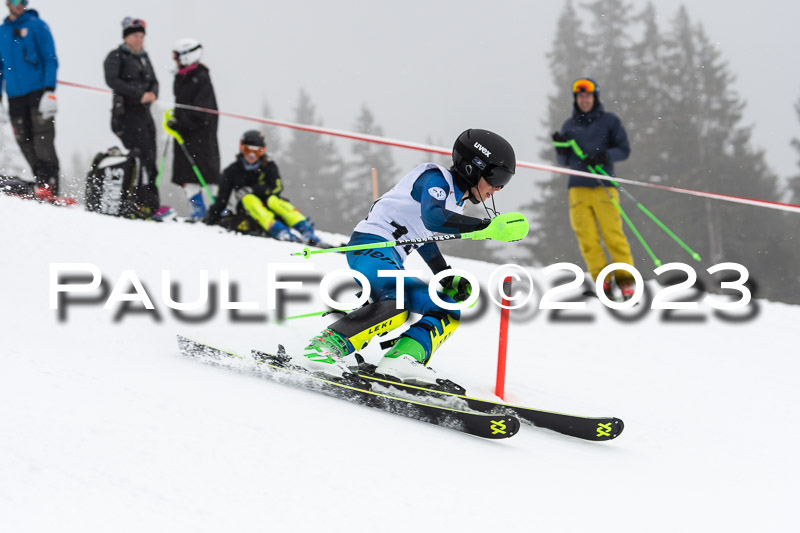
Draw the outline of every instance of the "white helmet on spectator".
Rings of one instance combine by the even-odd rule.
[[[195,39],[185,38],[177,41],[173,49],[173,58],[182,66],[188,66],[200,61],[203,51],[201,43]]]

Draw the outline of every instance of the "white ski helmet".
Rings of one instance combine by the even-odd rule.
[[[173,49],[173,57],[178,61],[181,66],[188,66],[193,64],[199,62],[202,56],[202,46],[200,42],[194,39],[189,38],[185,38],[177,41]]]

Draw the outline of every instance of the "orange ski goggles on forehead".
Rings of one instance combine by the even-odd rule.
[[[584,78],[578,80],[574,82],[572,89],[573,93],[583,92],[587,92],[594,93],[596,90],[596,83],[590,79]]]
[[[259,158],[266,154],[266,146],[259,146],[245,145],[240,145],[242,154],[246,156],[246,155],[253,154],[259,157]]]

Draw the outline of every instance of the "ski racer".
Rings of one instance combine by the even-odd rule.
[[[267,145],[263,133],[256,130],[249,130],[242,135],[236,160],[223,171],[220,181],[219,193],[214,204],[210,207],[204,222],[208,224],[216,224],[221,220],[223,212],[227,207],[234,193],[235,214],[246,224],[252,219],[272,237],[281,240],[298,242],[300,240],[291,232],[290,228],[296,229],[307,243],[318,246],[322,241],[315,235],[313,224],[287,200],[279,196],[283,189],[280,175],[276,163],[267,157]]]
[[[428,364],[433,354],[458,326],[461,313],[440,307],[429,297],[427,284],[420,279],[409,277],[397,281],[392,277],[378,277],[379,270],[403,270],[405,257],[417,250],[434,274],[450,268],[434,242],[421,245],[348,251],[346,257],[350,268],[364,275],[369,281],[371,303],[346,315],[313,338],[304,350],[302,364],[310,370],[335,378],[347,378],[349,370],[342,360],[349,354],[362,349],[377,332],[384,333],[403,325],[411,311],[423,316],[403,333],[381,359],[374,373],[395,378],[407,383],[423,385],[436,385],[437,374]],[[469,129],[458,136],[453,149],[453,165],[448,169],[434,163],[418,165],[372,205],[368,214],[355,228],[348,245],[389,242],[401,239],[430,238],[435,232],[454,234],[486,229],[492,221],[463,215],[466,200],[476,204],[486,201],[508,184],[515,172],[516,161],[513,148],[504,138],[487,130]],[[447,296],[439,294],[443,301],[452,303],[466,300],[473,291],[469,281],[461,276],[446,276],[441,282]],[[404,309],[396,309],[396,285],[404,282]]]

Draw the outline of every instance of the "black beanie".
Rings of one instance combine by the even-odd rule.
[[[138,32],[146,33],[145,28],[144,22],[138,19],[134,19],[126,25],[123,21],[123,30],[122,35],[123,39],[129,35]]]

